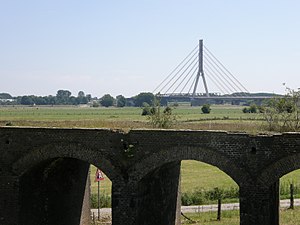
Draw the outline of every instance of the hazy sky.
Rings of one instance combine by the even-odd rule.
[[[122,94],[128,97],[144,91],[153,91],[156,87],[198,43],[198,39],[203,39],[204,43],[250,92],[269,92],[284,93],[283,83],[294,89],[300,87],[300,0],[145,0],[0,0],[0,92],[7,92],[13,95],[55,95],[58,89],[69,89],[75,97],[80,90],[99,97],[107,93],[114,95]],[[197,92],[203,92],[201,84]]]

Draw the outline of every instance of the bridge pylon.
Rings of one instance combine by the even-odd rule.
[[[193,99],[196,95],[197,87],[198,86],[200,75],[202,78],[206,94],[206,97],[210,97],[204,73],[203,66],[203,39],[199,40],[199,45],[198,66],[198,70],[194,87],[192,95]]]
[[[153,93],[157,93],[161,97],[176,99],[181,99],[185,98],[190,100],[194,100],[199,98],[208,99],[216,98],[218,96],[240,96],[238,97],[248,96],[249,92],[238,80],[214,55],[204,44],[202,39],[200,39],[198,44],[180,63],[154,90]],[[202,82],[205,90],[201,93],[196,89],[199,88],[199,82]],[[209,85],[210,91],[207,89]]]

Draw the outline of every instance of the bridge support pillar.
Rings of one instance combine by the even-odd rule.
[[[112,224],[115,225],[119,225],[128,224],[132,225],[136,224],[136,213],[137,209],[136,208],[136,198],[135,191],[136,191],[133,187],[129,185],[124,187],[125,186],[120,186],[113,183],[112,190]]]
[[[139,182],[138,186],[137,201],[138,199],[137,210],[137,225],[154,225],[152,224],[161,225],[180,225],[180,200],[178,200],[179,194],[180,175],[180,171],[181,161],[166,164],[154,170],[154,171],[147,175]]]
[[[113,184],[112,191],[112,219],[113,225],[121,225],[125,224],[136,225],[181,225],[180,217],[181,209],[180,192],[180,161],[166,164],[156,169],[136,183],[135,181],[130,182],[124,186],[121,184]]]
[[[243,225],[279,225],[279,180],[269,187],[265,187],[261,184],[249,185],[244,185],[240,187],[240,224]]]
[[[19,223],[18,219],[19,211],[19,177],[15,176],[12,176],[7,175],[3,176],[0,176],[0,224],[18,225]]]

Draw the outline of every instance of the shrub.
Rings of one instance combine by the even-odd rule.
[[[271,131],[277,131],[281,132],[292,131],[300,131],[300,109],[299,105],[300,101],[300,89],[296,91],[287,88],[288,93],[282,98],[275,98],[270,101],[267,105],[264,114],[264,118],[268,125],[268,129]]]
[[[209,114],[211,110],[210,105],[211,104],[204,104],[201,109],[202,113],[207,114]]]
[[[110,208],[111,206],[111,196],[106,194],[101,194],[100,192],[100,208]],[[91,208],[98,208],[98,198],[97,194],[91,194],[90,201],[91,199]]]
[[[193,192],[183,193],[182,192],[181,199],[182,205],[195,205],[208,204],[213,201],[215,201],[221,198],[222,199],[234,199],[239,197],[239,190],[238,188],[234,188],[226,189],[215,187],[217,188],[209,189],[211,190],[206,190],[199,188],[195,189]]]
[[[255,104],[251,104],[249,108],[250,113],[257,113],[257,106]]]
[[[147,113],[149,122],[153,128],[162,128],[166,129],[171,127],[175,124],[177,120],[177,116],[175,115],[173,115],[172,108],[168,107],[168,106],[164,108],[160,106],[160,101],[155,98],[154,105],[154,106],[150,108],[150,106],[146,107],[144,107],[142,114],[144,113],[144,109],[145,109],[145,113]]]
[[[245,108],[244,107],[242,111],[244,112],[242,113],[249,113],[249,109],[246,107]]]
[[[141,113],[142,116],[151,115],[151,108],[149,104],[145,102],[143,103],[142,114]]]
[[[242,112],[243,110],[243,113],[257,113],[257,109],[258,109],[257,105],[253,104],[251,104],[249,108],[247,107],[243,108]]]

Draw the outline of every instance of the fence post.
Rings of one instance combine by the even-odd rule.
[[[290,205],[289,209],[294,209],[294,186],[292,182],[290,185]]]
[[[219,198],[218,201],[218,206],[217,219],[219,222],[221,219],[221,198]]]
[[[95,225],[95,213],[93,211],[93,225]]]

